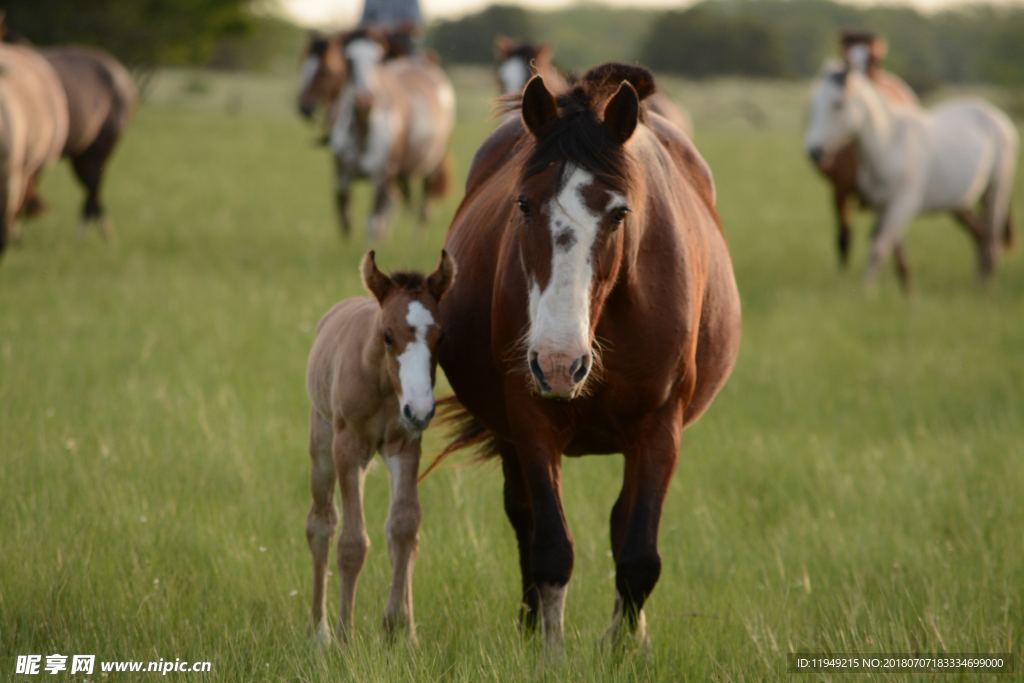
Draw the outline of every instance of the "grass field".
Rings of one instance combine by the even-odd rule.
[[[973,250],[948,218],[915,222],[908,248],[918,290],[904,299],[889,272],[875,297],[860,289],[869,218],[859,216],[854,268],[843,275],[836,269],[826,189],[800,155],[803,85],[733,83],[669,85],[695,112],[698,144],[713,168],[744,304],[744,345],[733,377],[708,414],[686,433],[661,528],[662,578],[649,603],[650,650],[619,659],[598,647],[611,612],[614,585],[606,522],[621,479],[620,457],[573,459],[565,462],[565,503],[576,543],[576,568],[567,600],[567,656],[548,664],[515,630],[518,575],[513,536],[500,506],[501,474],[496,464],[445,466],[421,485],[424,518],[415,584],[420,648],[388,647],[378,626],[390,572],[383,532],[387,485],[386,468],[375,468],[366,487],[372,550],[360,584],[357,638],[349,649],[318,658],[305,637],[310,570],[303,525],[308,507],[304,365],[316,320],[339,297],[360,293],[357,264],[366,247],[361,235],[346,246],[337,236],[330,194],[329,160],[291,110],[291,81],[167,73],[157,79],[113,164],[106,193],[118,240],[74,239],[79,192],[65,165],[48,173],[42,190],[53,205],[0,264],[0,679],[12,679],[16,654],[93,653],[100,659],[211,660],[214,673],[178,678],[225,681],[430,680],[765,680],[785,677],[787,651],[1021,652],[1024,624],[1024,254],[1011,255],[986,291],[975,286]],[[393,238],[378,248],[382,267],[432,267],[459,193],[454,194],[421,234],[408,211],[397,216]],[[489,130],[490,75],[466,70],[455,75],[461,108],[454,146],[460,183],[472,152]],[[1015,213],[1024,219],[1024,182],[1019,181]],[[361,226],[368,195],[361,193],[355,214]],[[424,451],[434,452],[441,437],[431,430]],[[332,624],[338,586],[331,577]]]

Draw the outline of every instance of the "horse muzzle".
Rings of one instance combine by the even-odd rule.
[[[592,357],[589,351],[582,353],[548,352],[531,350],[529,354],[529,371],[537,388],[542,397],[563,400],[569,400],[577,396],[590,373],[592,365]]]

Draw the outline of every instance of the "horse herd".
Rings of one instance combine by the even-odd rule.
[[[384,626],[415,641],[411,579],[421,513],[417,495],[421,435],[436,412],[432,386],[439,363],[455,392],[440,405],[451,439],[420,480],[450,453],[469,446],[502,462],[504,509],[517,537],[521,578],[520,624],[526,632],[541,628],[547,648],[561,648],[564,606],[575,555],[561,497],[561,456],[623,453],[622,489],[611,511],[610,534],[616,586],[609,640],[618,644],[645,639],[644,604],[661,575],[658,529],[665,494],[677,460],[682,431],[706,410],[733,370],[741,334],[740,300],[716,201],[711,171],[692,142],[687,114],[657,90],[653,75],[642,67],[610,63],[569,78],[553,67],[547,47],[496,40],[499,122],[473,157],[460,204],[451,222],[437,268],[432,274],[380,272],[372,250],[362,261],[362,278],[370,296],[340,302],[322,320],[308,361],[312,503],[305,527],[313,561],[312,631],[323,646],[332,640],[325,600],[327,550],[339,520],[333,497],[339,487],[343,510],[337,560],[342,590],[337,637],[350,637],[357,581],[369,547],[363,515],[363,486],[367,465],[379,451],[391,475],[391,500],[385,531],[394,572]],[[885,44],[870,35],[850,33],[842,36],[842,61],[828,63],[813,87],[805,145],[809,158],[834,185],[841,262],[850,249],[847,206],[852,195],[878,212],[867,277],[870,285],[889,252],[895,252],[902,284],[910,286],[902,242],[909,219],[923,211],[952,211],[971,231],[982,277],[990,276],[999,243],[1010,244],[1009,193],[1013,183],[1017,136],[1007,117],[987,103],[966,99],[923,111],[909,87],[879,67]],[[313,36],[305,51],[298,107],[306,117],[324,107],[324,139],[334,156],[341,229],[349,233],[348,197],[351,181],[367,177],[376,189],[367,232],[378,237],[385,231],[393,186],[405,193],[413,176],[424,181],[424,208],[447,173],[444,150],[452,128],[453,90],[434,58],[393,51],[387,33],[362,29],[327,37]]]
[[[312,503],[305,527],[313,564],[312,624],[318,642],[331,641],[325,599],[329,547],[339,522],[333,491],[340,488],[342,511],[337,560],[342,589],[338,637],[350,636],[357,583],[369,546],[363,515],[363,487],[367,466],[378,451],[390,470],[391,498],[386,530],[394,575],[383,623],[415,641],[411,579],[421,513],[417,495],[422,433],[435,415],[434,380],[439,363],[455,393],[439,405],[452,439],[424,476],[450,452],[471,446],[502,463],[504,509],[516,535],[522,581],[520,622],[527,631],[541,629],[548,648],[561,647],[566,593],[575,557],[561,497],[561,457],[623,453],[623,481],[609,521],[616,578],[610,639],[618,644],[645,637],[644,606],[661,574],[658,533],[663,501],[677,460],[682,431],[705,412],[732,372],[740,343],[740,301],[710,169],[691,140],[692,126],[686,112],[658,91],[653,74],[641,67],[609,62],[572,77],[556,70],[545,47],[499,39],[496,44],[500,119],[475,154],[434,273],[382,272],[371,250],[360,268],[369,297],[355,297],[337,304],[320,322],[307,368]],[[1017,134],[1006,115],[981,100],[962,100],[923,110],[908,87],[879,66],[885,46],[871,35],[844,35],[841,60],[827,64],[813,86],[804,150],[834,187],[840,259],[846,261],[850,242],[847,209],[853,196],[878,214],[867,275],[870,284],[891,253],[905,287],[910,285],[902,243],[909,221],[920,212],[951,211],[967,228],[977,248],[980,275],[990,276],[1000,247],[1013,242],[1009,206],[1017,155]],[[349,198],[352,183],[363,178],[375,187],[366,230],[375,239],[386,234],[395,190],[409,197],[413,181],[422,183],[420,220],[452,183],[448,144],[454,125],[455,91],[434,57],[407,51],[409,42],[370,27],[311,39],[304,52],[298,106],[307,118],[323,109],[322,139],[334,158],[336,202],[342,233],[350,234]],[[65,153],[87,190],[83,220],[103,219],[99,190],[104,165],[135,105],[136,94],[126,71],[105,53],[78,48],[38,50],[26,44],[0,44],[0,151],[2,155],[0,248],[16,215],[38,209],[36,185],[41,170]]]

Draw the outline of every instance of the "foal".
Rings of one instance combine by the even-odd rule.
[[[361,271],[364,284],[373,297],[351,297],[335,305],[320,322],[308,362],[307,388],[311,403],[309,450],[312,461],[311,486],[313,501],[305,527],[313,562],[312,621],[317,641],[324,646],[332,640],[326,617],[326,573],[328,546],[338,520],[333,500],[335,481],[340,487],[342,503],[342,528],[338,543],[338,566],[341,584],[340,617],[337,627],[338,638],[345,640],[351,631],[357,580],[369,547],[363,514],[363,487],[368,464],[375,452],[380,452],[390,473],[390,505],[386,528],[393,579],[383,619],[385,628],[392,633],[403,629],[415,643],[412,590],[412,576],[420,514],[416,485],[420,454],[420,436],[434,414],[433,386],[437,362],[435,352],[440,336],[438,303],[455,278],[455,264],[444,250],[435,273],[425,277],[417,273],[382,274],[377,267],[372,250],[362,260]]]

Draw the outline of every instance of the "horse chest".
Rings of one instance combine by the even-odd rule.
[[[377,177],[386,173],[395,132],[395,126],[389,113],[382,108],[376,108],[370,112],[368,119],[365,123],[359,123],[353,104],[343,98],[343,106],[331,135],[330,144],[335,157],[350,174],[359,177]]]

